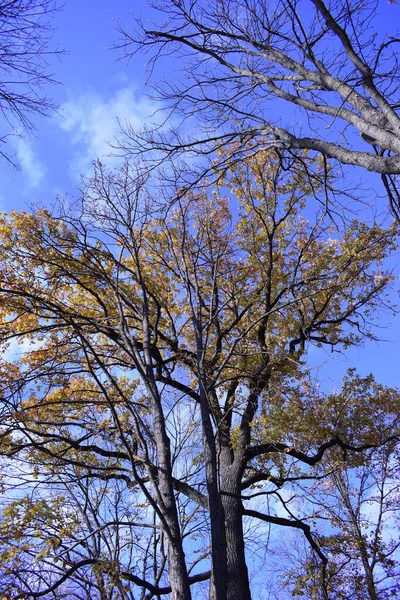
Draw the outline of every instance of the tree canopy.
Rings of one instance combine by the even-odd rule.
[[[311,500],[325,481],[341,481],[342,474],[368,465],[370,451],[395,452],[399,431],[398,392],[351,373],[342,389],[325,395],[310,377],[305,361],[309,347],[345,348],[375,335],[372,323],[379,310],[388,306],[392,275],[383,264],[397,244],[398,228],[354,220],[342,227],[334,223],[305,176],[309,156],[291,156],[291,169],[274,150],[261,150],[231,169],[227,179],[211,189],[208,183],[159,210],[150,185],[128,167],[110,174],[98,163],[93,178],[86,181],[80,203],[51,212],[40,207],[30,213],[3,215],[0,230],[3,359],[1,363],[1,453],[8,468],[3,484],[14,497],[4,509],[0,536],[2,563],[0,592],[13,598],[154,598],[171,594],[177,600],[206,596],[218,600],[251,598],[253,574],[268,543],[269,526],[291,528],[305,540],[321,598],[330,598],[330,585],[339,564],[324,531],[320,531]],[[365,593],[371,579],[380,590],[382,568],[391,587],[397,557],[385,549],[376,578],[353,565],[350,574]],[[288,586],[298,589],[291,573],[287,575]],[[363,559],[361,544],[353,551]]]

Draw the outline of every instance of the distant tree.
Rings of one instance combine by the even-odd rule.
[[[34,129],[33,119],[35,115],[47,116],[55,106],[51,99],[47,96],[44,88],[50,83],[55,83],[48,69],[48,58],[58,52],[49,48],[49,41],[51,29],[48,19],[56,9],[56,3],[52,0],[0,0],[0,111],[3,117],[0,140],[4,144],[9,136],[17,134],[19,126],[28,131]],[[12,160],[10,154],[4,150],[0,150],[0,154],[8,160]]]
[[[206,581],[210,581],[209,599],[249,600],[252,594],[245,549],[252,545],[245,532],[247,522],[293,528],[303,534],[323,571],[329,564],[310,523],[292,510],[280,488],[319,477],[314,468],[329,454],[337,452],[337,459],[398,440],[398,412],[386,409],[384,423],[376,421],[373,407],[355,401],[352,412],[338,419],[334,399],[315,395],[304,380],[304,359],[311,344],[343,349],[373,335],[370,322],[384,302],[392,277],[381,264],[397,245],[397,228],[353,221],[346,229],[335,227],[321,204],[309,205],[313,190],[304,174],[310,161],[306,154],[291,158],[292,166],[274,151],[260,151],[231,169],[227,189],[202,187],[187,194],[167,211],[157,211],[150,187],[127,169],[109,174],[100,166],[82,191],[81,206],[53,214],[41,207],[31,214],[13,213],[0,219],[2,335],[1,388],[1,452],[7,464],[4,484],[17,490],[14,504],[3,507],[1,593],[14,599],[86,593],[86,582],[95,598],[154,598],[172,593],[174,600],[189,600]],[[347,395],[359,399],[364,382],[356,382]],[[398,391],[384,390],[393,404],[398,403]],[[59,529],[64,507],[60,495],[65,497],[65,529]],[[282,510],[276,510],[270,499],[282,499]],[[21,500],[21,485],[30,498]],[[42,530],[46,539],[35,537]]]
[[[311,600],[322,600],[327,597],[339,600],[387,600],[397,597],[400,579],[400,545],[398,533],[400,479],[399,474],[399,443],[395,442],[379,448],[372,448],[363,453],[348,452],[343,457],[336,451],[327,453],[314,470],[321,478],[297,483],[292,492],[291,508],[302,519],[313,524],[314,534],[320,548],[329,559],[324,570],[308,547],[292,555],[290,561],[282,561],[281,575],[285,581],[282,598],[287,596],[307,598]],[[343,428],[357,417],[357,427],[374,436],[379,431],[386,436],[392,420],[388,415],[397,413],[395,397],[382,386],[377,384],[373,377],[360,378],[353,371],[344,378],[343,386],[339,393],[329,395],[320,405],[319,410],[340,421]]]
[[[5,482],[5,491],[8,501],[2,511],[0,529],[1,564],[0,569],[0,591],[9,598],[32,597],[44,590],[44,597],[49,597],[54,589],[57,598],[66,598],[111,600],[132,598],[129,591],[133,586],[133,582],[141,583],[138,573],[138,563],[142,568],[142,577],[147,571],[161,578],[166,563],[165,548],[162,532],[155,518],[152,523],[151,508],[145,508],[133,489],[128,490],[124,482],[112,477],[100,479],[91,474],[89,468],[72,464],[62,466],[55,461],[45,464],[39,460],[36,464],[30,483],[19,474],[19,485],[24,481],[24,495],[15,499],[16,481],[12,484]]]
[[[139,23],[136,32],[121,26],[123,39],[120,45],[127,56],[142,51],[150,52],[150,72],[163,56],[173,56],[183,67],[178,77],[154,83],[155,96],[172,110],[177,124],[182,117],[182,125],[170,134],[162,130],[147,131],[142,135],[130,130],[123,145],[127,153],[158,149],[174,154],[188,151],[207,157],[212,151],[238,140],[237,160],[249,150],[246,142],[258,140],[259,146],[311,150],[344,164],[357,165],[381,175],[394,210],[399,211],[400,199],[395,176],[400,173],[400,121],[398,96],[400,72],[398,53],[400,39],[376,30],[376,18],[379,8],[378,2],[370,1],[279,0],[272,3],[261,0],[168,0],[154,5],[165,18],[160,23],[151,25],[148,20]],[[392,7],[394,23],[399,17],[397,7]],[[187,119],[194,119],[192,128],[187,127]]]
[[[344,468],[333,473],[326,483],[320,496],[320,508],[330,520],[333,531],[320,540],[321,546],[331,558],[331,566],[329,576],[329,588],[336,593],[337,598],[348,598],[376,600],[386,600],[397,597],[400,580],[400,543],[397,536],[399,511],[399,446],[388,445],[382,450],[367,453],[363,463],[356,468]]]

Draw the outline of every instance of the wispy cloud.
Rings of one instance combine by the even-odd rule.
[[[72,161],[70,166],[76,176],[87,171],[96,158],[109,162],[116,159],[109,158],[113,152],[111,146],[120,133],[121,127],[128,122],[133,129],[142,129],[147,122],[151,121],[156,107],[151,101],[142,97],[138,97],[133,88],[129,86],[121,89],[111,96],[107,98],[96,92],[83,94],[63,104],[60,111],[61,117],[59,123],[61,128],[70,135],[73,151]]]
[[[27,189],[33,189],[39,187],[46,173],[46,168],[42,161],[38,157],[33,148],[32,142],[22,137],[15,136],[12,143],[15,149],[17,162],[21,165],[22,174],[25,178]]]

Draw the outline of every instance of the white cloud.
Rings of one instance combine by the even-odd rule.
[[[121,89],[107,99],[96,92],[84,94],[63,104],[60,111],[61,119],[59,123],[62,129],[69,134],[74,147],[71,165],[75,177],[87,171],[96,158],[109,162],[115,160],[109,157],[114,152],[108,143],[113,143],[120,133],[121,127],[128,122],[133,129],[142,129],[145,124],[153,120],[152,116],[156,109],[156,105],[147,99],[138,97],[133,87],[129,86]]]
[[[25,176],[28,189],[37,188],[41,183],[46,173],[46,169],[43,163],[39,159],[33,149],[32,144],[30,141],[18,136],[13,139],[17,160],[21,167],[23,176]]]

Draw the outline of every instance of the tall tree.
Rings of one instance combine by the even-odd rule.
[[[379,3],[368,1],[280,0],[272,4],[263,0],[169,0],[155,4],[162,19],[150,26],[148,20],[139,23],[135,32],[121,26],[123,37],[121,45],[128,56],[140,51],[150,51],[150,70],[164,56],[173,56],[184,65],[177,79],[154,84],[156,97],[164,101],[176,116],[181,115],[184,126],[171,134],[158,130],[140,135],[133,131],[127,132],[134,144],[124,143],[127,152],[157,148],[173,154],[189,151],[209,156],[210,151],[238,140],[237,159],[248,151],[247,142],[254,139],[261,146],[312,150],[345,164],[356,165],[381,174],[394,209],[399,211],[400,199],[394,177],[400,173],[400,122],[398,96],[399,65],[398,60],[398,36],[375,30]],[[197,119],[197,126],[190,129],[199,133],[193,136],[185,125],[188,118]],[[398,19],[398,8],[393,6],[393,20]]]
[[[70,494],[90,481],[94,495],[108,494],[106,486],[119,485],[121,498],[144,510],[124,515],[122,502],[106,500],[105,514],[94,527],[92,521],[47,546],[45,576],[32,561],[32,546],[22,545],[18,560],[30,562],[28,568],[7,567],[3,593],[18,590],[14,597],[44,597],[72,581],[85,581],[85,569],[93,568],[93,577],[122,583],[118,589],[140,590],[142,599],[172,593],[175,600],[190,599],[192,586],[210,578],[210,597],[216,600],[251,599],[244,522],[249,519],[301,530],[324,569],[328,561],[307,522],[290,511],[284,516],[269,511],[267,499],[284,485],[316,476],[313,469],[328,453],[338,451],[341,456],[397,440],[397,416],[387,412],[388,430],[359,427],[356,407],[352,421],[340,421],[330,412],[327,416],[305,387],[303,361],[309,346],[346,347],[373,335],[370,324],[393,278],[380,264],[396,245],[397,228],[353,221],[345,230],[334,226],[323,205],[308,205],[314,194],[306,175],[310,159],[305,155],[290,158],[293,169],[274,151],[260,151],[231,170],[227,188],[193,190],[165,212],[157,212],[147,184],[127,169],[112,175],[98,165],[94,176],[84,188],[81,208],[52,215],[42,208],[31,214],[14,213],[1,219],[1,266],[2,337],[5,353],[1,366],[2,396],[2,454],[29,474],[36,473],[35,489],[48,490],[62,482]],[[104,542],[96,546],[96,537],[103,527],[110,533],[113,526],[127,546],[117,554]],[[18,534],[18,520],[8,530],[22,536],[36,519],[22,519],[25,528]],[[134,542],[138,548],[135,567],[127,555]],[[46,520],[48,508],[39,504],[39,517]],[[287,413],[276,411],[285,399]],[[308,419],[301,419],[302,402]],[[397,391],[388,391],[396,402]],[[236,202],[235,217],[229,209]]]

